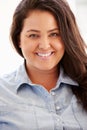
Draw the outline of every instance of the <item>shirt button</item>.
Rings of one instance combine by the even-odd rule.
[[[56,106],[56,110],[60,110],[60,107],[58,106]]]
[[[51,95],[54,96],[55,94],[55,92],[51,92]]]
[[[61,120],[59,116],[57,116],[56,121],[56,123],[60,122],[60,120]]]

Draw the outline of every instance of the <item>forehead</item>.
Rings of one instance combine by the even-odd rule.
[[[49,26],[47,27],[52,26],[58,26],[58,24],[54,16],[51,12],[47,11],[39,10],[32,10],[31,12],[30,10],[25,20],[24,21],[24,26],[28,25],[28,26],[32,27],[31,26],[35,27],[33,26],[45,26],[43,27],[47,26],[45,27]]]

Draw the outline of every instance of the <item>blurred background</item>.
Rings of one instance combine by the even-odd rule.
[[[15,1],[7,0],[1,0],[0,7],[0,75],[2,75],[10,72],[17,68],[23,61],[23,60],[15,51],[12,47],[10,41],[9,37],[10,27],[12,20],[12,16],[15,9],[17,5],[20,1],[21,0],[13,0]],[[81,34],[85,42],[87,43],[87,0],[66,0],[68,1],[71,8],[75,15],[79,28]]]

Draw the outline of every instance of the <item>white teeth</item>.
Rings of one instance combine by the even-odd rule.
[[[51,55],[53,53],[50,52],[48,53],[36,53],[40,56],[43,57],[47,57]]]

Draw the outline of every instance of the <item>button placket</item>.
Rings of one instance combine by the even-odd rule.
[[[56,105],[55,100],[56,93],[53,91],[51,91],[51,94],[54,100],[54,102],[55,110],[58,111],[61,109],[60,106]]]
[[[61,117],[58,115],[57,114],[55,122],[56,124],[56,129],[59,130],[63,130],[63,126]]]

